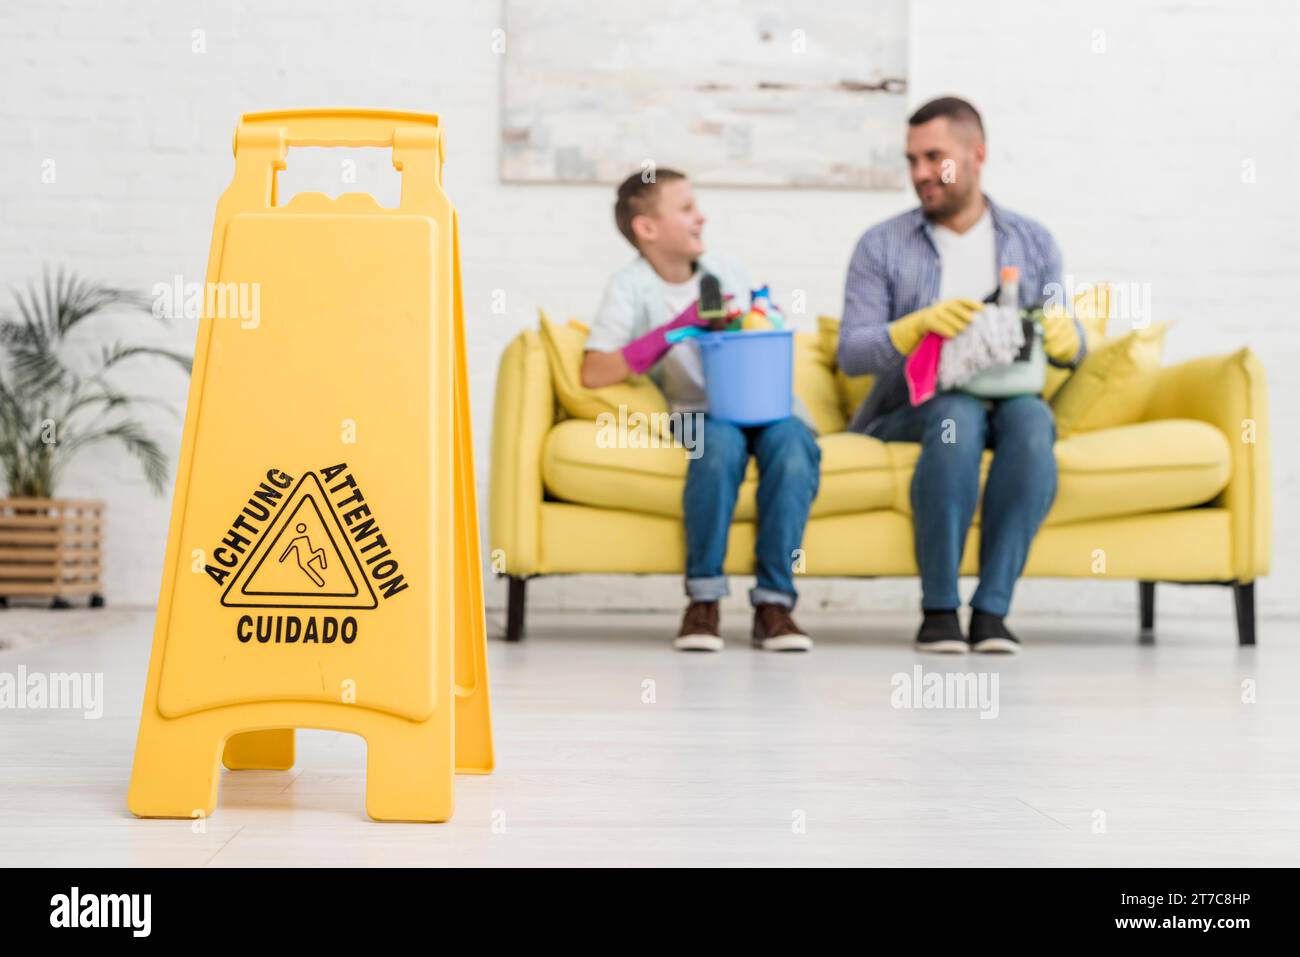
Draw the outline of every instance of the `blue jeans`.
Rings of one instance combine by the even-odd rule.
[[[792,564],[801,542],[810,508],[820,483],[820,449],[810,428],[793,416],[764,426],[741,427],[706,416],[701,435],[701,455],[690,462],[683,498],[687,547],[686,592],[693,601],[715,601],[730,593],[723,566],[736,500],[752,453],[760,470],[757,497],[756,586],[750,593],[751,604],[776,603],[793,607],[796,600]]]
[[[1022,571],[1031,543],[1056,495],[1055,426],[1050,408],[1038,396],[1021,396],[1003,400],[983,400],[957,392],[938,394],[919,407],[905,406],[888,413],[870,427],[870,434],[885,441],[919,442],[922,446],[911,487],[916,556],[921,575],[923,610],[957,609],[961,603],[957,585],[961,556],[978,500],[981,457],[986,446],[994,453],[983,496],[980,539],[980,583],[970,602],[973,608],[1002,617],[1008,613],[1014,586]]]

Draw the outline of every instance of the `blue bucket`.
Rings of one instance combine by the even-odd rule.
[[[790,416],[792,408],[793,350],[793,330],[774,330],[707,333],[698,337],[710,416],[742,426],[767,424]]]

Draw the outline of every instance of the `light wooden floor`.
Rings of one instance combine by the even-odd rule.
[[[765,655],[748,649],[741,616],[727,619],[728,650],[720,656],[675,655],[666,644],[674,618],[630,615],[534,615],[527,643],[490,645],[499,766],[494,776],[458,778],[456,816],[445,825],[376,825],[363,816],[364,744],[352,736],[300,732],[299,765],[291,772],[223,772],[219,808],[200,835],[187,822],[134,820],[124,805],[153,621],[150,610],[109,609],[98,612],[0,611],[0,671],[104,671],[106,712],[98,722],[62,711],[0,711],[0,863],[13,865],[902,864],[1295,865],[1300,859],[1300,649],[1295,622],[1263,621],[1258,650],[1237,650],[1228,611],[1217,621],[1164,620],[1158,646],[1139,647],[1129,618],[1102,619],[1074,628],[1051,620],[1016,620],[1029,648],[1019,659],[919,657],[909,649],[912,620],[849,621],[800,617],[820,641],[810,657]],[[998,674],[1000,714],[990,721],[971,711],[891,708],[891,675],[926,667]],[[1242,703],[1245,679],[1256,681],[1257,703]],[[645,682],[653,682],[654,703],[643,703]]]

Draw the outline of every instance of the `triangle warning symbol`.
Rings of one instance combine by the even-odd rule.
[[[348,537],[315,473],[308,471],[296,485],[271,525],[264,531],[222,596],[221,605],[230,607],[375,608],[379,603]]]

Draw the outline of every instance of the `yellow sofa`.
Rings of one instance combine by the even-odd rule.
[[[1153,636],[1155,582],[1212,583],[1233,586],[1240,643],[1254,644],[1253,582],[1269,570],[1271,525],[1266,391],[1262,366],[1249,350],[1162,367],[1142,419],[1132,424],[1076,434],[1056,443],[1060,491],[1030,552],[1025,575],[1034,577],[1138,579],[1142,635]],[[684,449],[669,447],[601,448],[597,422],[566,416],[558,401],[540,333],[528,330],[515,337],[501,357],[495,395],[490,498],[490,535],[494,572],[509,579],[506,638],[522,638],[526,580],[533,576],[588,573],[682,574],[685,550],[681,498],[688,462]],[[839,577],[914,576],[916,571],[908,490],[919,447],[841,431],[863,388],[835,371],[833,341],[804,331],[796,335],[795,389],[821,425],[822,481],[805,534],[803,575]],[[725,569],[728,574],[753,573],[756,471],[751,461],[730,533]],[[978,524],[967,540],[962,574],[978,572]]]

